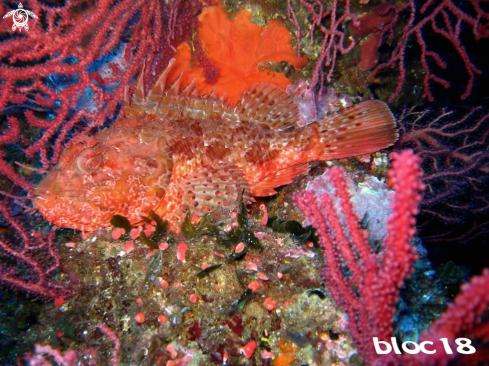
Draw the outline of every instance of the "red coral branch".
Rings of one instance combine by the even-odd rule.
[[[0,137],[0,173],[12,183],[3,182],[3,189],[12,191],[12,184],[23,188],[27,194],[32,194],[33,184],[21,175],[6,152],[6,145],[15,145],[22,148],[22,155],[17,154],[17,159],[31,164],[38,160],[45,171],[56,163],[63,148],[93,128],[101,125],[114,114],[123,97],[124,90],[142,66],[145,58],[150,64],[154,58],[153,45],[160,40],[162,32],[161,25],[156,20],[163,10],[160,1],[142,0],[100,0],[96,2],[71,1],[60,7],[53,7],[37,0],[31,0],[24,6],[40,18],[30,19],[30,30],[19,35],[10,29],[4,31],[0,52],[0,110],[5,114],[11,114],[13,109],[17,116],[8,118],[2,126]],[[14,206],[5,200],[0,205],[2,224],[14,228],[13,240],[2,240],[0,245],[1,261],[1,282],[11,287],[44,297],[53,297],[69,293],[67,289],[55,283],[51,274],[59,265],[59,259],[53,248],[53,234],[38,242],[28,235],[28,230],[20,220],[14,218],[10,211]],[[130,32],[133,40],[127,47],[130,55],[125,65],[120,65],[117,72],[105,77],[104,82],[115,86],[110,92],[103,89],[98,82],[90,77],[92,65],[114,50]],[[85,97],[85,93],[90,93],[89,108],[79,106]],[[43,261],[43,256],[49,256],[48,266]],[[8,27],[6,19],[1,25]],[[38,133],[40,138],[32,139]]]
[[[466,337],[479,347],[475,354],[462,359],[464,363],[473,365],[489,359],[488,349],[479,344],[489,342],[489,326],[481,321],[487,313],[489,302],[489,269],[484,270],[483,276],[473,278],[470,283],[462,286],[462,292],[439,319],[434,322],[428,332],[421,337],[421,341],[431,341],[438,351],[432,355],[422,353],[397,355],[393,353],[381,356],[376,353],[373,346],[372,336],[388,342],[393,334],[392,324],[396,310],[395,305],[399,298],[399,288],[412,271],[412,266],[417,257],[410,242],[415,232],[414,223],[424,186],[421,181],[420,160],[410,149],[397,154],[393,154],[392,169],[387,173],[394,186],[395,193],[392,205],[392,213],[388,220],[387,236],[383,243],[383,251],[376,255],[362,235],[357,218],[353,212],[342,169],[336,167],[329,170],[329,177],[337,198],[333,198],[326,194],[315,196],[312,192],[304,191],[294,197],[296,204],[317,229],[321,245],[325,251],[325,267],[323,275],[335,301],[349,317],[349,328],[363,361],[369,365],[403,365],[407,366],[430,365],[446,365],[462,353],[455,343],[455,338]],[[454,354],[447,353],[440,338],[447,338]]]
[[[395,26],[408,14],[408,20],[401,32],[402,36],[391,55],[388,61],[379,65],[378,70],[385,68],[397,68],[399,72],[398,84],[393,94],[389,100],[391,103],[399,94],[404,84],[406,76],[406,52],[409,45],[408,41],[413,40],[418,44],[421,50],[420,61],[425,72],[424,79],[424,96],[430,101],[434,100],[430,87],[430,80],[446,88],[450,87],[450,82],[436,75],[430,65],[430,59],[440,68],[446,69],[447,64],[439,53],[431,50],[424,37],[423,33],[426,29],[430,29],[438,34],[451,43],[462,60],[469,77],[465,91],[461,96],[463,100],[470,95],[476,74],[481,74],[481,70],[475,66],[471,60],[463,43],[461,35],[463,28],[469,26],[476,40],[489,37],[489,32],[487,28],[489,21],[489,12],[482,10],[481,1],[475,0],[468,1],[472,6],[472,15],[465,12],[451,0],[428,0],[418,9],[416,0],[410,0],[399,6],[392,5],[385,10],[385,14],[392,11],[395,13],[392,21],[382,27],[382,38],[395,39]]]
[[[22,223],[11,216],[7,209],[0,205],[0,213],[9,223],[14,233],[9,236],[16,241],[0,240],[0,254],[10,259],[0,262],[0,283],[15,290],[21,290],[28,293],[46,298],[65,297],[69,296],[71,292],[67,286],[59,282],[55,276],[60,264],[60,259],[54,247],[54,231],[51,231],[46,238],[35,238],[27,233]]]
[[[351,20],[356,24],[356,17],[350,10],[350,0],[346,0],[344,6],[338,10],[338,1],[326,2],[322,0],[315,0],[311,1],[303,0],[298,0],[299,4],[303,6],[311,16],[311,27],[308,31],[310,40],[310,46],[314,44],[314,32],[316,28],[320,30],[323,35],[321,47],[316,66],[311,79],[310,88],[314,90],[317,86],[322,87],[324,82],[323,65],[329,69],[326,75],[326,79],[329,83],[336,63],[337,53],[346,54],[355,46],[355,41],[350,41],[349,45],[345,45],[345,33],[340,30],[342,25]],[[300,56],[300,38],[306,35],[306,32],[301,28],[290,0],[287,0],[287,12],[288,18],[292,23],[296,29],[298,59]]]
[[[21,171],[44,172],[56,164],[63,149],[77,141],[115,116],[124,98],[124,92],[145,64],[146,86],[165,67],[172,54],[171,49],[188,36],[197,23],[195,16],[202,8],[201,2],[176,0],[165,3],[159,0],[72,0],[57,6],[38,0],[30,0],[23,6],[38,16],[38,19],[29,19],[29,32],[12,31],[12,19],[2,20],[2,35],[0,45],[0,163],[2,195],[9,198],[0,204],[0,224],[14,228],[14,240],[1,241],[0,264],[8,263],[4,256],[30,269],[31,275],[24,278],[10,268],[1,267],[2,281],[10,286],[44,297],[54,297],[58,289],[49,289],[48,270],[29,248],[34,247],[52,249],[52,237],[36,246],[25,225],[11,214],[12,208],[20,206],[15,198],[20,186],[28,196],[33,192],[33,183]],[[4,4],[1,9],[8,10]]]
[[[452,241],[462,244],[467,243],[485,234],[487,225],[487,216],[489,212],[489,200],[486,193],[486,188],[489,181],[487,174],[483,174],[487,169],[489,161],[489,112],[482,110],[479,106],[466,111],[449,111],[445,109],[434,111],[423,109],[404,110],[399,119],[401,136],[397,146],[401,149],[412,148],[422,160],[423,181],[428,188],[421,204],[420,228],[422,233],[425,225],[430,235],[422,235],[425,242]],[[437,231],[441,235],[434,235]]]
[[[394,155],[393,169],[388,173],[393,182],[396,193],[392,205],[393,210],[388,222],[388,235],[384,243],[385,250],[378,256],[370,247],[359,226],[358,219],[354,213],[348,192],[343,170],[337,167],[329,170],[330,179],[339,199],[337,205],[329,195],[314,196],[311,192],[304,191],[293,198],[298,206],[317,230],[321,245],[325,250],[325,267],[323,275],[335,301],[349,316],[351,333],[365,362],[371,364],[377,357],[372,345],[372,335],[387,341],[393,334],[391,325],[396,311],[393,305],[399,298],[399,287],[411,272],[411,267],[417,257],[409,241],[415,232],[413,227],[423,185],[420,180],[419,159],[409,150]],[[345,275],[344,266],[348,266],[349,275]]]
[[[449,304],[447,310],[435,321],[431,325],[428,331],[421,336],[420,342],[425,341],[434,341],[433,349],[438,351],[432,355],[418,354],[414,362],[412,357],[403,357],[410,360],[412,365],[417,365],[421,364],[426,365],[446,365],[448,360],[462,356],[466,365],[473,364],[471,365],[481,364],[489,359],[487,347],[478,347],[478,344],[489,342],[489,323],[482,323],[482,315],[487,312],[489,305],[489,269],[486,268],[481,276],[474,276],[469,282],[461,286],[462,292],[455,298],[454,302]],[[472,347],[477,346],[476,353],[472,355],[464,355],[459,352],[458,345],[454,342],[458,338],[466,338],[471,340]],[[448,355],[440,341],[441,338],[447,338],[447,341],[453,351],[453,355]],[[480,358],[483,353],[485,358]],[[468,351],[467,347],[464,351]]]
[[[45,22],[33,21],[28,33],[20,37],[10,30],[6,41],[0,42],[0,59],[5,60],[0,66],[1,93],[0,109],[4,110],[7,106],[32,102],[42,107],[53,108],[53,104],[57,105],[55,117],[51,119],[38,117],[32,112],[24,114],[30,126],[43,128],[42,137],[24,147],[25,156],[29,158],[38,153],[44,168],[49,168],[56,163],[70,130],[78,123],[85,125],[81,134],[91,128],[102,125],[108,117],[112,115],[123,96],[124,89],[142,66],[142,59],[147,58],[150,63],[155,56],[151,51],[152,45],[160,40],[162,30],[156,28],[155,14],[161,13],[161,5],[158,1],[138,0],[126,0],[118,2],[111,0],[100,0],[92,5],[93,9],[83,1],[72,1],[61,7],[50,7],[36,0],[32,0],[27,5],[34,14],[41,15]],[[90,76],[88,71],[93,62],[113,51],[136,17],[141,18],[133,30],[133,54],[124,71],[113,75],[105,80],[106,84],[118,82],[115,92],[107,93]],[[94,111],[81,110],[71,115],[83,93],[91,89],[93,104],[97,106]],[[60,75],[69,80],[79,80],[60,88],[46,86],[46,81],[54,75]],[[83,12],[84,6],[89,8]],[[86,119],[92,122],[86,124]]]

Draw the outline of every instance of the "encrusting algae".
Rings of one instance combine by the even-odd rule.
[[[152,210],[169,223],[172,230],[177,233],[188,211],[197,217],[218,208],[234,210],[242,191],[247,202],[251,201],[253,196],[269,196],[276,193],[275,188],[292,182],[295,177],[308,172],[310,161],[335,159],[370,153],[392,145],[398,138],[394,117],[384,102],[374,100],[362,102],[304,127],[297,127],[298,109],[287,93],[272,85],[255,84],[232,106],[213,94],[198,95],[195,80],[180,90],[179,79],[168,88],[165,81],[175,60],[172,60],[148,95],[144,95],[144,86],[141,76],[131,103],[127,94],[123,114],[114,125],[66,149],[55,167],[36,188],[34,205],[47,220],[60,227],[79,229],[87,233],[110,225],[110,219],[116,214],[127,217],[133,225],[141,221],[141,216]]]

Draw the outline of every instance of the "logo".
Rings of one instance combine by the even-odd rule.
[[[4,14],[3,19],[12,16],[13,20],[13,24],[12,29],[14,32],[17,28],[21,31],[22,31],[22,27],[23,29],[24,27],[27,32],[29,30],[28,21],[28,17],[30,16],[34,18],[38,18],[34,13],[28,10],[24,9],[23,10],[23,5],[19,2],[18,9],[10,11],[5,16]]]
[[[435,354],[437,350],[441,351],[440,344],[435,339],[435,342],[429,341],[424,341],[419,344],[412,341],[403,341],[401,346],[404,352],[408,354],[417,354],[421,352],[425,354]],[[388,354],[393,350],[398,355],[402,354],[397,343],[396,337],[391,337],[392,346],[388,341],[380,341],[378,337],[373,337],[373,343],[377,354]],[[461,354],[473,354],[477,351],[472,345],[472,341],[467,338],[456,338],[454,341],[457,346],[456,351]],[[448,338],[440,338],[443,348],[446,354],[453,354],[453,350],[451,345]],[[427,348],[427,345],[434,348],[431,349]]]

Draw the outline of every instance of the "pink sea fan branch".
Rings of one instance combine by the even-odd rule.
[[[395,27],[406,17],[407,21],[400,32],[401,36],[388,60],[378,66],[378,70],[386,68],[399,69],[398,85],[389,100],[390,103],[399,95],[406,79],[406,52],[410,46],[409,42],[414,41],[420,48],[420,54],[419,59],[425,72],[424,79],[424,96],[430,101],[435,100],[430,88],[430,82],[434,82],[447,88],[451,85],[449,81],[435,74],[432,62],[441,69],[447,69],[447,64],[440,53],[432,50],[432,45],[427,43],[424,32],[432,31],[438,34],[451,44],[461,59],[469,78],[465,91],[461,94],[461,99],[465,99],[470,95],[476,75],[481,74],[481,70],[473,63],[462,40],[463,29],[469,27],[476,41],[489,36],[489,12],[484,10],[480,3],[488,1],[470,0],[465,3],[470,3],[472,7],[470,14],[460,5],[451,0],[426,0],[420,8],[417,0],[410,0],[399,6],[392,5],[386,8],[385,13],[393,11],[395,15],[389,23],[382,27],[382,39],[380,43],[387,39],[393,40],[396,36]]]
[[[399,298],[399,287],[412,270],[412,265],[417,258],[410,241],[415,232],[413,227],[418,205],[421,199],[420,192],[424,187],[420,179],[419,158],[408,150],[398,154],[394,154],[393,169],[389,171],[389,177],[393,182],[396,193],[392,203],[392,213],[388,220],[387,237],[384,242],[384,251],[377,255],[369,245],[359,225],[358,219],[354,213],[348,192],[343,170],[337,166],[329,170],[330,181],[335,190],[335,195],[339,198],[337,203],[327,194],[316,196],[311,192],[304,191],[296,195],[294,199],[297,205],[317,230],[321,245],[325,251],[325,267],[323,275],[335,301],[349,315],[350,331],[365,362],[372,365],[377,356],[370,341],[373,334],[383,340],[388,340],[393,333],[391,324],[396,311],[393,305]],[[348,276],[344,270],[345,265],[348,269]]]
[[[356,24],[356,16],[350,11],[350,0],[346,0],[343,5],[339,8],[339,2],[335,0],[328,2],[321,0],[315,0],[311,1],[303,0],[298,0],[298,3],[305,8],[310,15],[311,26],[307,33],[309,33],[310,45],[314,43],[314,33],[316,29],[320,30],[322,34],[321,48],[317,59],[317,63],[313,72],[309,88],[315,90],[317,86],[322,87],[324,82],[323,66],[327,68],[326,79],[329,83],[335,67],[337,53],[345,54],[351,51],[355,45],[354,40],[345,40],[345,34],[340,28],[347,22],[351,21]],[[289,21],[293,24],[296,29],[297,48],[298,56],[300,56],[300,38],[306,35],[306,32],[301,28],[293,6],[291,0],[287,0],[287,14]]]
[[[35,238],[28,233],[21,222],[12,216],[6,208],[0,205],[0,213],[8,222],[13,232],[10,236],[11,240],[5,239],[6,233],[0,235],[4,236],[0,240],[0,254],[7,259],[0,261],[0,284],[4,285],[16,290],[21,290],[30,294],[46,298],[65,297],[70,296],[71,290],[65,285],[59,282],[55,276],[55,272],[59,269],[60,263],[60,259],[55,247],[54,240],[54,231],[50,231],[45,238],[39,237]]]
[[[420,159],[409,149],[393,155],[392,169],[387,173],[394,186],[395,194],[392,203],[392,213],[388,220],[387,236],[383,243],[383,250],[377,255],[363,237],[358,221],[352,210],[342,170],[336,167],[329,170],[328,174],[335,191],[334,198],[327,194],[315,196],[312,192],[304,191],[294,197],[296,204],[317,229],[321,245],[325,251],[325,267],[323,275],[334,300],[349,317],[349,329],[364,362],[369,365],[444,366],[459,358],[464,365],[486,364],[489,359],[489,325],[482,320],[487,319],[489,302],[489,269],[484,270],[482,276],[473,277],[469,283],[462,286],[462,291],[444,314],[432,324],[429,330],[421,336],[420,342],[427,341],[438,351],[434,354],[394,354],[380,355],[374,350],[372,337],[389,342],[393,334],[392,324],[396,310],[395,304],[399,299],[399,288],[412,271],[412,266],[417,257],[410,242],[415,232],[414,224],[424,185],[421,180]],[[459,337],[467,338],[473,347],[477,346],[477,352],[469,355],[462,355],[455,341]],[[441,338],[446,338],[454,353],[447,353]]]

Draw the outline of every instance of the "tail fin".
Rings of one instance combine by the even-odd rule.
[[[321,145],[318,156],[318,160],[328,160],[360,155],[374,152],[392,145],[398,138],[395,119],[387,105],[383,102],[376,100],[365,101],[331,115],[319,122],[320,141]]]

